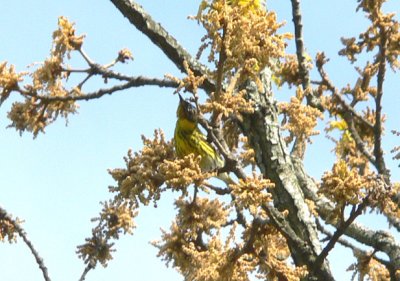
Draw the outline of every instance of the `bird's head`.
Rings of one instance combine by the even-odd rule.
[[[182,97],[179,93],[179,99],[180,99],[177,111],[177,115],[178,119],[185,119],[190,122],[197,123],[197,109],[188,101],[182,98]]]

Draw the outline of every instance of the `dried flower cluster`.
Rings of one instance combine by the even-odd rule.
[[[186,193],[186,187],[193,183],[196,186],[201,186],[205,180],[215,175],[215,173],[205,173],[201,171],[200,165],[201,157],[190,154],[181,159],[169,160],[165,160],[160,166],[160,170],[164,178],[167,185],[168,186],[178,190],[182,190],[183,193]]]
[[[80,90],[67,91],[63,85],[63,81],[66,77],[62,66],[65,56],[70,56],[70,52],[74,50],[79,50],[83,42],[83,36],[76,36],[74,26],[64,17],[59,17],[58,28],[53,34],[53,47],[49,58],[44,61],[36,70],[31,73],[32,80],[32,84],[26,84],[23,89],[18,84],[22,79],[22,74],[15,74],[11,76],[12,72],[9,72],[7,79],[7,74],[2,71],[0,77],[0,81],[4,80],[9,80],[3,91],[1,101],[4,101],[9,95],[12,90],[18,91],[24,98],[24,102],[14,102],[7,117],[12,121],[9,127],[13,127],[22,134],[25,131],[32,132],[35,138],[39,132],[44,132],[45,127],[56,120],[60,116],[67,119],[68,115],[76,113],[78,106],[74,101],[63,101],[49,102],[45,97],[54,98],[62,98],[80,95]]]
[[[129,200],[134,207],[138,207],[140,203],[147,205],[152,201],[155,203],[159,198],[162,190],[160,187],[165,181],[164,172],[160,169],[165,160],[172,160],[174,155],[172,142],[165,140],[164,133],[160,130],[156,130],[154,133],[154,139],[148,139],[142,135],[144,146],[142,150],[134,153],[130,150],[125,158],[126,168],[115,169],[108,171],[117,183],[116,187],[110,187],[110,191],[118,194],[116,196],[122,200]]]
[[[23,101],[17,101],[12,104],[11,109],[8,113],[8,117],[11,121],[10,127],[14,128],[21,134],[26,131],[31,132],[35,138],[40,132],[44,133],[46,127],[55,121],[58,117],[62,117],[68,121],[68,116],[77,112],[78,108],[77,100],[83,97],[82,87],[93,75],[101,75],[118,62],[123,63],[134,58],[128,49],[123,49],[118,53],[118,57],[111,63],[104,66],[100,66],[91,61],[82,49],[84,39],[84,35],[76,35],[74,24],[61,15],[58,20],[58,29],[53,32],[53,44],[50,52],[50,56],[41,63],[33,64],[31,72],[16,73],[13,66],[7,68],[6,63],[0,63],[0,88],[1,94],[0,101],[0,105],[10,96],[11,92],[17,92]],[[66,65],[65,60],[70,58],[73,51],[77,52],[82,56],[89,66],[87,70],[75,70]],[[75,86],[67,86],[67,80],[71,73],[85,74],[87,75],[82,82]],[[25,81],[28,79],[23,79],[28,73],[32,81]],[[118,90],[119,89],[110,89],[108,93]],[[105,82],[109,79],[104,75]],[[22,86],[21,82],[26,82]]]
[[[346,271],[354,271],[353,278],[358,274],[359,276],[358,280],[384,281],[387,281],[391,280],[389,271],[387,269],[384,265],[375,259],[371,253],[367,253],[356,250],[353,253],[357,260],[357,264],[352,264]],[[396,276],[400,278],[400,274]]]
[[[117,201],[110,201],[102,204],[103,208],[100,214],[100,217],[92,219],[92,221],[98,221],[98,225],[92,229],[92,238],[87,238],[85,244],[78,246],[77,254],[81,258],[88,264],[94,267],[98,262],[107,267],[108,262],[112,259],[113,246],[115,244],[109,241],[119,239],[119,233],[127,234],[126,233],[132,234],[132,231],[135,226],[133,220],[137,213],[130,205],[127,201],[123,202]]]
[[[23,77],[26,73],[16,73],[13,64],[8,67],[7,66],[7,62],[3,62],[1,63],[0,64],[0,87],[1,93],[0,100],[0,105],[9,97],[10,93],[18,87],[18,83],[22,81],[23,81]]]
[[[287,54],[283,59],[284,60],[276,64],[277,69],[272,78],[275,83],[279,86],[281,86],[286,83],[287,83],[289,87],[294,86],[300,86],[302,79],[299,72],[299,67],[296,55],[291,54]],[[306,56],[307,62],[307,69],[310,70],[313,66],[311,57],[308,55]]]
[[[386,14],[382,12],[382,4],[387,1],[379,0],[381,1],[361,0],[358,9],[362,9],[373,24],[363,33],[360,34],[358,42],[355,37],[349,38],[341,38],[345,48],[340,51],[340,54],[347,57],[351,62],[355,62],[358,59],[355,57],[365,50],[367,51],[371,51],[379,47],[383,39],[385,42],[385,59],[394,70],[400,68],[400,64],[398,58],[400,54],[400,24],[395,18],[395,13],[388,13]],[[376,59],[378,61],[383,58],[377,56]]]
[[[118,185],[115,187],[110,187],[110,191],[116,193],[115,197],[111,200],[102,204],[103,208],[99,217],[92,219],[99,224],[92,231],[92,237],[86,239],[85,244],[78,246],[77,252],[80,258],[94,267],[99,261],[104,267],[112,259],[113,245],[115,244],[110,241],[119,239],[120,233],[126,234],[127,233],[131,234],[135,225],[133,220],[138,214],[137,210],[140,203],[147,205],[152,201],[156,204],[156,202],[160,197],[162,191],[161,186],[165,182],[164,174],[161,170],[160,166],[164,161],[173,157],[173,151],[171,142],[167,142],[161,129],[154,132],[154,139],[148,139],[143,136],[142,138],[144,146],[141,152],[132,154],[130,150],[125,160],[127,168],[110,170],[109,172],[116,181]]]
[[[277,229],[271,227],[267,229],[263,229],[263,233],[254,241],[254,245],[260,254],[265,254],[265,256],[259,255],[258,258],[260,261],[260,276],[257,277],[264,280],[280,280],[282,277],[284,280],[299,281],[303,277],[307,275],[308,271],[305,267],[292,267],[288,261],[290,253],[286,240]]]
[[[224,92],[220,94],[217,99],[214,93],[209,96],[205,103],[200,106],[202,112],[207,113],[213,112],[216,113],[220,113],[224,119],[231,117],[235,117],[241,119],[241,114],[248,113],[252,113],[254,110],[252,104],[246,97],[246,91],[242,90],[234,94],[231,92]]]
[[[399,185],[394,185],[390,187],[386,185],[384,178],[379,176],[372,172],[360,171],[357,167],[349,168],[349,165],[343,160],[339,160],[333,167],[331,171],[325,173],[322,178],[321,189],[318,191],[337,204],[336,213],[332,214],[332,218],[338,215],[343,216],[343,207],[350,205],[355,206],[362,203],[364,200],[368,200],[368,204],[371,209],[376,209],[380,212],[397,217],[399,214],[399,209],[397,204],[390,199],[398,194]]]
[[[272,280],[285,276],[286,280],[297,281],[308,272],[302,267],[295,268],[289,265],[287,260],[290,255],[285,238],[273,226],[261,227],[255,224],[243,231],[243,239],[247,242],[239,243],[236,237],[239,230],[236,223],[229,227],[229,231],[226,235],[222,235],[223,229],[228,226],[229,207],[218,200],[211,200],[204,198],[199,198],[192,202],[181,199],[175,203],[179,211],[175,221],[168,232],[163,230],[162,240],[153,243],[159,250],[159,254],[168,264],[172,262],[174,267],[188,280],[218,281],[223,280],[246,281],[251,280],[250,273],[258,270],[257,278]]]
[[[55,57],[64,58],[65,55],[70,56],[70,52],[75,50],[79,50],[83,43],[84,35],[77,36],[75,33],[74,23],[72,23],[65,17],[61,16],[58,21],[59,29],[53,32],[53,46],[52,55]]]
[[[263,214],[263,212],[260,213],[261,207],[265,204],[272,202],[272,195],[267,191],[275,185],[269,180],[263,179],[255,173],[253,173],[253,177],[248,177],[244,180],[240,179],[238,184],[231,184],[230,187],[232,189],[232,193],[235,197],[235,203],[237,207],[241,210],[248,210],[255,217]]]
[[[8,242],[11,243],[16,241],[17,237],[17,232],[15,228],[15,224],[6,218],[1,218],[0,219],[0,242],[3,242],[7,239]],[[15,222],[16,223],[21,223],[21,221],[17,219]],[[1,217],[1,213],[0,216]]]
[[[216,81],[222,72],[228,79],[233,71],[243,70],[239,82],[250,77],[258,81],[258,74],[267,66],[275,69],[276,60],[283,57],[286,44],[285,40],[290,39],[291,35],[287,33],[281,34],[277,34],[278,29],[284,24],[276,22],[276,14],[272,12],[267,12],[263,9],[248,9],[251,1],[246,1],[249,5],[229,5],[223,0],[217,0],[210,3],[207,1],[203,1],[197,19],[204,27],[208,34],[203,39],[204,44],[200,49],[200,53],[208,47],[210,47],[210,53],[207,60],[215,63],[216,69]]]
[[[206,78],[205,76],[197,77],[195,74],[190,68],[186,60],[182,63],[187,74],[186,78],[180,79],[169,74],[166,75],[167,78],[179,84],[175,92],[177,93],[184,89],[184,92],[189,92],[193,94],[196,98],[198,91],[198,89],[203,83]]]
[[[284,121],[283,128],[288,130],[291,134],[285,139],[287,143],[293,142],[294,138],[297,138],[311,142],[310,137],[320,133],[314,129],[316,127],[318,118],[323,119],[323,114],[319,110],[313,107],[307,105],[301,104],[304,97],[304,94],[301,88],[297,88],[296,97],[292,97],[289,103],[284,102],[280,103],[280,110],[288,119],[285,118]]]

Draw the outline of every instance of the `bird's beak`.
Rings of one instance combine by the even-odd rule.
[[[183,103],[184,101],[184,100],[180,94],[177,95],[179,95],[180,103]]]

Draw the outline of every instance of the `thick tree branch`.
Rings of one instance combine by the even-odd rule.
[[[290,238],[293,243],[289,241],[289,246],[291,250],[292,256],[296,265],[306,265],[311,270],[315,261],[321,250],[317,234],[316,226],[313,220],[296,177],[295,170],[289,154],[286,150],[286,144],[281,135],[276,104],[271,94],[270,84],[271,72],[267,69],[263,71],[260,78],[265,86],[264,92],[259,92],[257,85],[253,82],[248,82],[246,89],[255,106],[254,105],[255,113],[244,115],[244,120],[242,124],[242,130],[249,140],[249,143],[254,150],[257,163],[260,170],[265,177],[270,179],[275,183],[275,187],[271,191],[274,197],[274,204],[280,211],[287,210],[289,214],[285,218],[288,222],[279,224],[285,229],[281,229],[282,233],[294,233],[295,237]],[[313,278],[320,280],[333,280],[328,264],[325,262],[318,272],[314,272]]]
[[[42,271],[43,277],[45,281],[51,281],[50,277],[49,277],[47,268],[44,263],[43,259],[42,259],[37,251],[34,247],[32,243],[28,238],[26,233],[22,228],[7,212],[7,211],[0,206],[0,220],[6,220],[10,222],[14,227],[18,234],[23,240],[26,245],[27,245],[35,259],[41,271]]]
[[[196,60],[179,44],[177,40],[166,31],[159,23],[155,22],[149,14],[145,12],[141,6],[133,1],[127,0],[110,0],[130,22],[132,24],[140,31],[144,33],[151,41],[163,51],[166,55],[182,72],[186,72],[184,66],[183,62],[187,61],[190,68],[196,76],[201,76],[205,75],[208,77],[212,76],[207,75],[209,71],[206,66],[203,65]],[[207,78],[202,86],[207,92],[215,91],[215,83]]]

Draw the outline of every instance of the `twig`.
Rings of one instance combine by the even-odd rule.
[[[304,44],[303,39],[303,30],[302,18],[300,8],[300,0],[291,0],[292,6],[292,13],[295,33],[296,53],[298,62],[299,70],[299,77],[300,77],[303,89],[306,93],[307,104],[322,111],[324,110],[319,99],[312,93],[310,85],[310,77],[309,72],[306,66],[306,60]],[[301,159],[303,159],[305,154],[306,146],[306,139],[297,137],[292,148],[291,154],[295,155]]]
[[[45,281],[51,281],[50,277],[49,277],[47,268],[44,263],[43,259],[42,259],[37,251],[34,247],[32,243],[28,238],[26,233],[18,223],[13,219],[11,217],[7,212],[7,211],[0,206],[0,219],[3,219],[9,221],[13,226],[17,232],[19,236],[23,239],[24,243],[27,245],[34,257],[40,269],[41,270]]]
[[[334,247],[340,237],[344,234],[346,230],[363,211],[366,208],[369,197],[367,196],[363,201],[361,204],[359,204],[357,208],[353,208],[353,209],[348,219],[342,222],[336,230],[332,237],[329,241],[325,247],[318,256],[315,262],[314,266],[314,270],[318,270],[328,255],[329,253]]]
[[[389,182],[388,175],[388,171],[386,168],[385,163],[383,157],[382,145],[381,141],[382,135],[382,105],[381,103],[383,95],[383,86],[386,70],[386,52],[387,38],[384,26],[379,26],[380,30],[380,39],[378,61],[379,65],[378,69],[377,80],[377,94],[375,99],[375,103],[376,107],[375,114],[374,139],[375,137],[374,148],[374,153],[376,160],[376,166],[379,172],[388,177],[384,180],[388,183]]]
[[[355,127],[353,119],[348,116],[348,114],[345,114],[343,115],[344,119],[348,125],[348,129],[350,132],[354,140],[359,151],[375,166],[376,166],[376,160],[374,156],[368,151],[365,145],[357,131],[357,129]]]
[[[220,195],[224,195],[232,193],[230,192],[232,191],[228,188],[223,188],[215,186],[212,185],[208,183],[204,183],[203,185],[212,190],[217,194]]]
[[[168,87],[175,88],[179,85],[174,81],[166,79],[151,78],[140,76],[136,76],[138,77],[133,77],[126,83],[107,88],[97,90],[97,91],[81,95],[73,95],[74,90],[70,91],[69,95],[63,96],[51,96],[35,94],[21,88],[18,88],[17,90],[27,96],[31,96],[36,98],[45,102],[73,101],[85,100],[86,101],[99,98],[107,94],[110,95],[115,92],[124,90],[133,87],[138,87],[148,85],[163,87]]]
[[[85,268],[79,280],[80,281],[84,281],[88,272],[96,267],[94,266],[89,262],[89,263]]]
[[[339,103],[343,108],[343,112],[350,112],[352,116],[365,125],[369,128],[372,129],[374,128],[374,124],[373,124],[361,116],[351,105],[347,104],[340,94],[338,89],[334,86],[330,79],[328,75],[325,71],[322,63],[321,65],[317,64],[317,69],[323,81],[319,82],[312,82],[324,85],[325,85]]]
[[[302,30],[303,26],[302,21],[300,7],[300,0],[291,0],[292,6],[292,13],[295,32],[296,53],[299,65],[299,75],[301,79],[303,90],[309,89],[310,84],[310,80],[309,73],[306,67],[305,60],[305,55],[303,37]]]
[[[368,256],[369,255],[387,268],[391,275],[395,272],[393,266],[389,261],[382,259],[375,255],[376,251],[377,252],[376,248],[372,253],[370,253],[357,247],[353,244],[351,243],[347,240],[342,237],[341,237],[336,241],[345,247],[346,247],[350,249],[354,252],[359,252],[363,254],[364,256]],[[333,235],[333,234],[324,227],[318,219],[317,222],[317,226],[318,230],[325,234],[328,238],[332,239]]]

